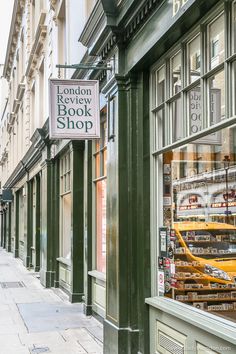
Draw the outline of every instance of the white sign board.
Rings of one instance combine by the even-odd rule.
[[[50,105],[49,130],[50,138],[55,139],[76,139],[80,140],[89,139],[96,139],[100,137],[100,123],[99,100],[99,84],[97,80],[73,80],[49,79],[49,107]]]

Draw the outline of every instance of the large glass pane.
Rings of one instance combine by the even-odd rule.
[[[154,150],[156,150],[165,146],[167,142],[166,140],[166,136],[167,132],[165,128],[164,121],[164,109],[160,110],[161,111],[156,112],[155,116],[154,131]]]
[[[95,268],[100,272],[106,272],[106,183],[107,161],[107,140],[108,134],[107,130],[106,107],[101,111],[100,138],[100,139],[96,141],[96,153],[94,154],[95,160],[95,189],[96,193],[95,198],[95,207],[96,205],[95,214],[96,225],[95,229],[96,233],[95,236],[96,244],[95,253],[96,261]]]
[[[164,286],[158,291],[166,296],[203,310],[222,316],[236,322],[236,223],[236,126],[225,128],[217,132],[217,138],[211,134],[186,145],[167,152],[163,154],[163,219],[159,229],[158,266],[158,275],[164,276]]]
[[[224,33],[224,17],[222,14],[220,17],[209,25],[209,68],[211,69],[213,68],[224,61],[225,46]]]
[[[96,269],[101,272],[105,272],[106,270],[106,180],[102,180],[96,183],[96,240],[96,259],[97,265]]]
[[[173,57],[172,57],[170,61],[171,77],[171,95],[173,95],[177,93],[181,90],[182,86],[181,81],[181,52],[180,52]]]
[[[188,84],[192,83],[200,77],[201,58],[200,49],[200,35],[196,36],[191,42],[188,43]]]
[[[213,125],[217,123],[222,119],[225,118],[225,78],[224,71],[222,71],[212,76],[209,80],[209,91],[208,95],[210,120],[210,125]]]
[[[69,193],[61,197],[61,233],[60,252],[60,256],[69,259],[71,258],[71,206],[71,193]]]
[[[179,98],[177,99],[171,103],[171,107],[172,127],[172,141],[174,142],[183,138],[185,134],[184,133],[184,128],[182,110],[181,99]]]
[[[232,19],[233,23],[232,27],[233,31],[232,35],[233,39],[233,53],[235,53],[236,51],[236,2],[233,3],[233,7],[232,14],[233,14]]]
[[[155,93],[156,91],[155,104],[157,106],[164,102],[165,96],[165,68],[164,66],[156,72]]]

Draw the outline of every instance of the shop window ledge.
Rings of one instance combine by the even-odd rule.
[[[198,309],[179,302],[175,300],[163,297],[154,297],[145,299],[145,302],[150,306],[157,309],[169,314],[184,321],[215,335],[218,337],[236,345],[236,332],[235,323],[228,320],[206,312],[204,312]]]
[[[106,280],[106,275],[103,273],[96,270],[91,270],[93,271],[89,271],[88,274],[93,277],[100,280],[105,282]]]
[[[71,260],[69,259],[67,259],[63,257],[61,257],[57,258],[57,260],[58,262],[63,264],[69,267],[71,267]]]

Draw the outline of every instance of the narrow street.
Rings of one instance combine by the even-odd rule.
[[[83,313],[82,308],[82,304],[71,304],[68,300],[66,295],[60,289],[46,289],[40,284],[37,273],[30,272],[24,267],[19,259],[14,259],[11,254],[0,248],[0,341],[1,345],[0,350],[0,354],[37,354],[41,353],[62,354],[73,354],[82,353],[97,354],[102,353],[102,335],[103,331],[102,324],[93,317],[86,317]]]

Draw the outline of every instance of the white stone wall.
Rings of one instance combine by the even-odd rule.
[[[95,4],[93,0],[46,0],[18,0],[15,5],[17,10],[13,16],[13,22],[8,41],[10,48],[6,71],[8,76],[8,92],[5,97],[1,97],[1,117],[3,110],[4,100],[8,97],[8,106],[4,118],[0,123],[0,172],[1,184],[5,183],[28,150],[31,144],[31,138],[37,128],[41,128],[49,117],[48,85],[48,78],[58,78],[58,70],[55,64],[75,64],[80,62],[87,49],[77,41],[83,29],[88,16]],[[74,72],[70,68],[61,72],[61,78],[70,78]]]

